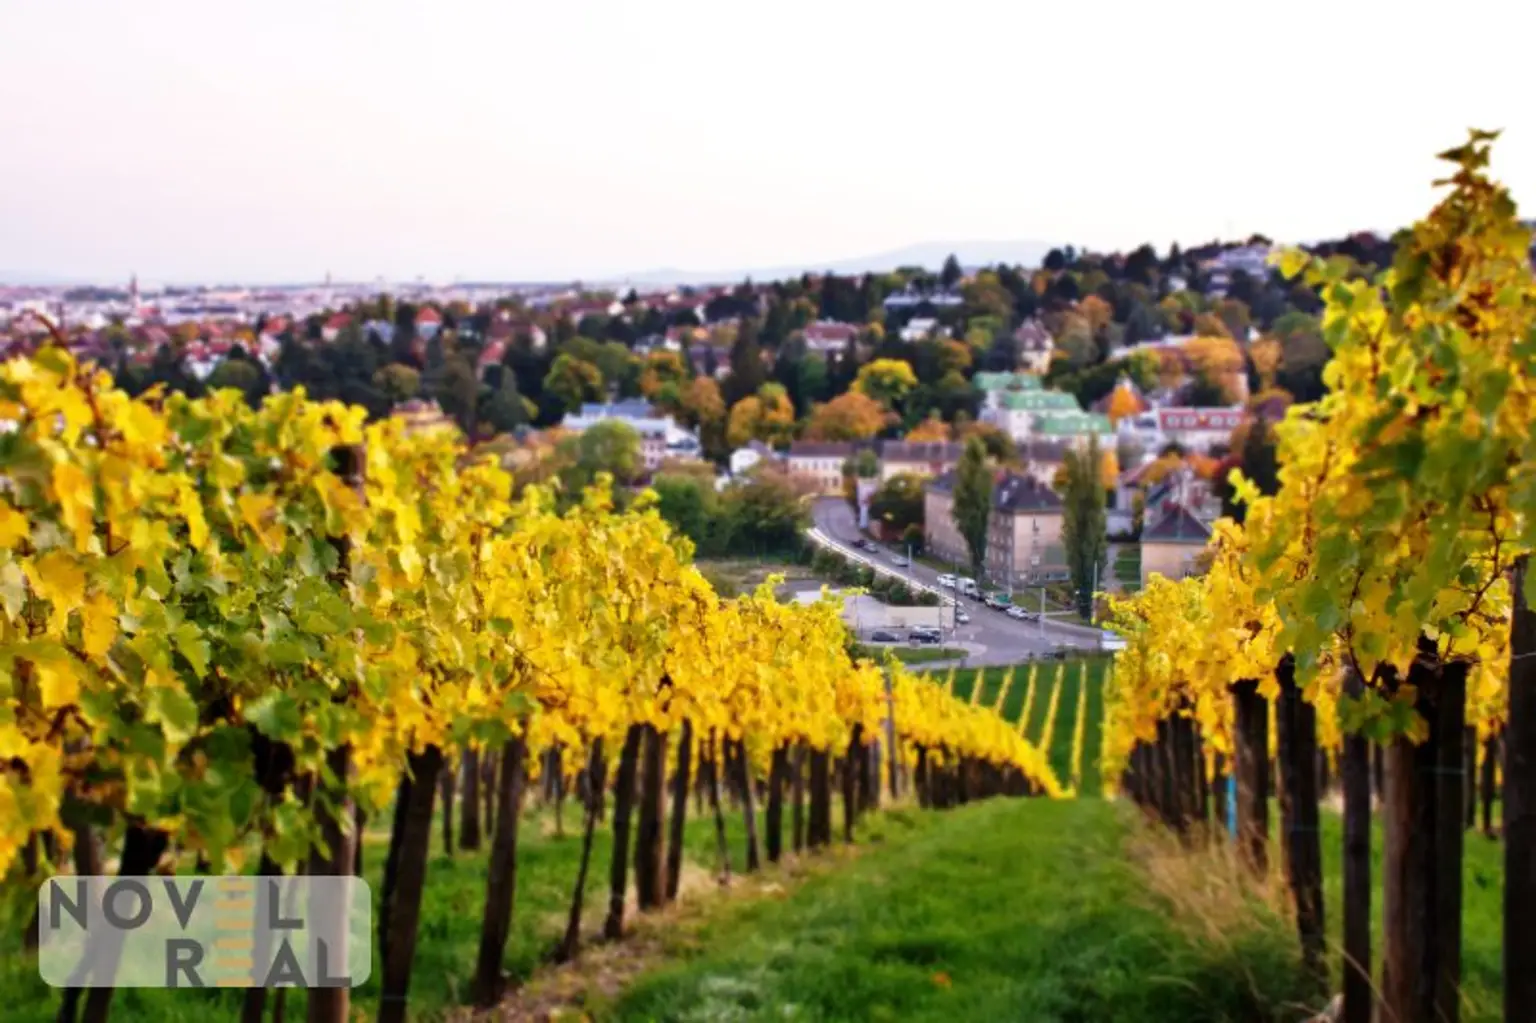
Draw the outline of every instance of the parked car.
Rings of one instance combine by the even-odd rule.
[[[1012,605],[1007,608],[1005,612],[1008,616],[1017,620],[1025,620],[1028,613],[1021,607],[1017,605]]]
[[[948,574],[942,574],[937,577],[937,584],[942,587],[954,589],[957,581],[955,576]]]
[[[1056,647],[1042,655],[1043,659],[1065,661],[1068,651],[1063,647]]]
[[[888,630],[875,630],[871,635],[871,641],[885,643],[895,643],[900,641],[899,636],[895,633]]]
[[[909,642],[921,645],[936,645],[940,643],[942,638],[939,629],[920,627],[911,629],[908,636]]]
[[[1103,651],[1118,651],[1126,649],[1126,640],[1120,635],[1110,630],[1101,630],[1099,645],[1099,649]]]
[[[962,609],[956,606],[954,614],[956,624],[969,624],[971,619],[968,613]]]
[[[909,563],[908,559],[901,555],[897,554],[891,556],[890,560],[892,565],[898,567],[907,567]]]

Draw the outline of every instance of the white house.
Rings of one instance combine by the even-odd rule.
[[[734,450],[729,457],[729,472],[732,477],[739,477],[765,461],[771,460],[777,457],[771,448],[759,441],[754,440],[744,447]]]
[[[847,442],[796,442],[790,446],[786,460],[789,473],[815,487],[817,492],[824,495],[836,495],[842,493],[843,463],[854,454],[854,444]]]
[[[640,438],[642,461],[647,472],[654,472],[668,459],[695,459],[701,456],[701,446],[695,433],[677,425],[672,416],[656,416],[644,401],[628,401],[608,404],[584,403],[580,412],[566,415],[561,424],[563,428],[579,432],[599,422],[610,420],[624,422],[636,431]]]
[[[943,332],[935,318],[925,317],[914,317],[900,330],[900,337],[903,342],[914,343],[933,337],[941,336]]]

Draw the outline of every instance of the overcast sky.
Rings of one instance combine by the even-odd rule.
[[[0,0],[0,270],[107,280],[290,280],[319,278],[552,279],[674,267],[705,270],[812,263],[949,239],[1039,239],[1108,249],[1260,232],[1296,241],[1407,223],[1430,206],[1435,152],[1462,141],[1466,127],[1504,128],[1495,170],[1536,209],[1536,80],[1529,71],[1536,3],[1460,0],[1449,6],[1367,2],[969,2],[670,0],[430,0]]]

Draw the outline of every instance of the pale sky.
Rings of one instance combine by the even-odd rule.
[[[549,0],[0,0],[0,275],[15,271],[103,280],[250,281],[337,279],[572,279],[667,267],[719,270],[831,261],[930,241],[1027,238],[1107,249],[1262,232],[1289,242],[1403,225],[1430,207],[1437,151],[1462,142],[1467,127],[1505,128],[1494,169],[1536,212],[1536,77],[1531,70],[1536,4],[1525,2],[1118,2],[778,0]]]

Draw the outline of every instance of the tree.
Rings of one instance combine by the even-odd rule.
[[[1263,415],[1257,415],[1234,430],[1233,444],[1238,460],[1238,467],[1245,478],[1253,483],[1260,493],[1267,496],[1277,494],[1279,487],[1277,450],[1271,426]],[[1237,494],[1229,481],[1222,479],[1222,499],[1223,515],[1242,523],[1246,517],[1247,503],[1237,500]]]
[[[1102,478],[1103,459],[1095,436],[1086,451],[1069,451],[1064,461],[1064,471],[1062,536],[1079,614],[1086,620],[1092,617],[1095,585],[1105,566],[1107,552],[1105,494]]]
[[[719,462],[729,455],[729,448],[726,437],[726,410],[718,383],[713,378],[701,376],[693,379],[682,392],[680,399],[682,419],[688,425],[698,430],[701,446],[706,456]]]
[[[775,383],[765,383],[757,394],[740,400],[731,410],[727,430],[727,441],[734,448],[742,447],[754,439],[773,445],[784,443],[792,436],[794,425],[794,410],[782,386]]]
[[[599,401],[603,396],[603,376],[598,367],[591,363],[568,354],[560,354],[554,361],[544,382],[544,390],[556,397],[565,411],[576,412],[584,402]]]
[[[640,437],[633,427],[619,420],[602,420],[564,441],[562,453],[569,461],[561,476],[567,499],[577,498],[583,489],[593,483],[599,473],[607,473],[612,477],[616,486],[628,486],[638,478],[643,467]]]
[[[413,399],[419,393],[421,381],[420,374],[417,370],[406,364],[396,362],[385,366],[376,371],[373,377],[373,385],[394,405]]]
[[[854,385],[855,389],[889,409],[900,403],[917,385],[918,381],[910,364],[903,360],[891,359],[875,359],[861,368],[858,373]]]
[[[924,443],[947,442],[950,438],[950,427],[935,415],[931,415],[906,434],[905,440],[910,443]]]
[[[869,439],[883,429],[889,416],[880,404],[858,391],[849,391],[826,403],[818,404],[814,407],[805,434],[807,439],[823,441],[853,441]]]
[[[954,288],[963,276],[963,271],[956,255],[952,253],[944,261],[940,274],[940,282],[946,290]]]
[[[870,502],[870,520],[881,523],[883,533],[887,538],[904,535],[910,527],[917,526],[920,533],[925,520],[924,487],[926,480],[919,475],[908,473],[899,473],[886,480],[877,490]]]
[[[741,321],[730,351],[730,373],[725,382],[725,396],[734,403],[757,393],[768,378],[758,341],[758,327],[755,319],[747,318]]]
[[[689,381],[689,372],[680,354],[672,351],[654,351],[647,357],[639,378],[639,391],[647,399],[660,403],[659,396],[665,387],[671,386],[675,395]]]
[[[493,390],[484,389],[481,396],[479,419],[496,433],[506,433],[530,422],[537,413],[537,408],[517,391],[515,375],[509,372],[502,374],[500,385]]]
[[[781,469],[766,462],[753,467],[745,480],[726,489],[722,499],[734,545],[739,549],[745,544],[749,551],[786,551],[793,548],[810,518],[806,490]]]
[[[231,357],[223,360],[208,377],[207,386],[210,391],[232,387],[241,391],[247,403],[254,407],[259,405],[270,389],[270,381],[261,366],[248,358],[237,358]]]
[[[453,418],[469,437],[475,436],[478,419],[480,384],[472,364],[464,354],[455,352],[446,360],[429,393],[438,403],[445,414]]]
[[[985,559],[987,534],[992,504],[993,478],[984,443],[978,436],[968,438],[956,471],[953,494],[952,515],[957,529],[965,540],[970,554],[973,576],[979,579]]]
[[[696,474],[663,471],[657,474],[650,487],[658,496],[657,511],[678,532],[693,541],[697,557],[713,556],[723,553],[728,536],[722,535],[721,500],[711,480],[705,480]]]

